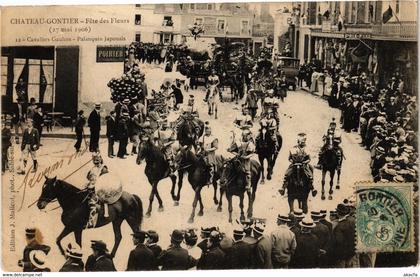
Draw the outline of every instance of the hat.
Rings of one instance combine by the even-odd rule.
[[[233,232],[233,235],[242,236],[246,235],[245,234],[243,230],[241,229],[237,229],[239,228],[235,229]]]
[[[220,241],[222,240],[222,236],[220,232],[218,230],[215,230],[211,231],[211,232],[209,236],[210,240],[215,241]]]
[[[338,203],[336,210],[338,215],[342,215],[343,216],[348,214],[349,212],[349,207],[344,204],[340,203],[339,205]]]
[[[108,252],[108,250],[105,242],[104,242],[100,240],[91,240],[91,248],[96,250],[100,250],[106,252]]]
[[[376,148],[376,152],[383,154],[385,153],[385,149],[383,147],[379,146],[377,147]]]
[[[101,108],[101,104],[99,103],[95,103],[95,108]]]
[[[277,219],[279,221],[285,222],[289,222],[291,221],[289,216],[284,214],[278,214]]]
[[[400,175],[398,175],[394,177],[393,180],[394,181],[400,183],[405,181],[404,177]]]
[[[304,215],[303,210],[298,208],[299,209],[295,209],[292,213],[292,215],[296,218],[297,218],[301,219],[305,217],[305,213]]]
[[[330,211],[329,213],[330,217],[333,216],[335,216],[336,218],[337,214],[337,211]]]
[[[122,115],[124,117],[128,117],[129,115],[129,113],[125,112],[123,112]]]
[[[311,211],[311,218],[314,219],[319,219],[323,217],[319,211]]]
[[[298,224],[302,227],[307,228],[314,228],[316,226],[312,219],[310,217],[306,217]]]
[[[320,211],[320,216],[323,218],[325,218],[327,214],[327,210],[323,209],[321,210]]]
[[[262,235],[264,233],[265,227],[266,227],[264,223],[259,222],[257,223],[253,226],[253,231],[257,233]]]
[[[181,243],[183,241],[184,237],[183,232],[179,230],[175,229],[172,233],[171,236],[171,240],[173,240],[175,242]]]
[[[196,234],[194,229],[189,229],[185,231],[185,236],[184,234],[185,239],[185,243],[190,246],[194,246],[197,242],[198,238],[197,234]]]
[[[25,233],[28,238],[32,238],[35,237],[36,229],[34,228],[26,228],[25,231]]]
[[[46,254],[44,251],[40,250],[33,250],[29,252],[29,259],[32,265],[39,269],[45,269],[46,267],[45,263],[46,261]]]
[[[81,260],[83,255],[81,250],[78,246],[74,247],[70,244],[69,243],[66,249],[66,254],[69,258],[70,257]]]
[[[143,240],[148,237],[148,233],[144,231],[136,231],[132,234],[131,234],[133,237],[138,239]]]
[[[194,99],[194,95],[191,94],[189,95],[190,99]]]
[[[154,242],[155,243],[157,243],[159,240],[159,236],[157,232],[153,230],[148,230],[147,232],[148,238]]]

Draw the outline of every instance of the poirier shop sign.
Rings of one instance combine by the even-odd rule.
[[[96,59],[97,62],[123,62],[124,60],[125,47],[121,46],[97,46]]]

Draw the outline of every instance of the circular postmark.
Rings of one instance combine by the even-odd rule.
[[[411,207],[408,198],[411,192],[404,189],[400,189],[393,187],[387,187],[373,187],[359,188],[357,191],[356,217],[357,235],[357,248],[363,250],[371,250],[385,252],[391,252],[399,250],[405,250],[411,248]]]

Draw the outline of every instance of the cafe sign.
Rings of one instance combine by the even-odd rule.
[[[103,62],[122,62],[124,61],[125,51],[125,47],[123,46],[97,46],[96,57],[96,62],[100,63]]]
[[[346,33],[344,36],[345,39],[369,39],[371,38],[371,34],[367,33]]]

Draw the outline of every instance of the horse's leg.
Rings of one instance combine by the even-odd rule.
[[[241,221],[244,221],[245,220],[244,209],[243,211],[244,205],[244,195],[243,193],[240,197],[240,201],[239,205],[241,213],[240,218]]]
[[[74,233],[76,243],[81,247],[82,245],[82,233],[83,229],[78,229],[80,230],[75,230]]]
[[[232,213],[233,209],[232,204],[232,195],[227,195],[228,205],[229,219],[229,223],[232,223]]]
[[[247,192],[248,200],[248,205],[247,216],[248,218],[252,218],[253,214],[253,203],[255,199],[255,192],[253,189],[252,192]]]
[[[288,197],[289,211],[289,213],[293,213],[294,211],[294,199],[292,197]]]
[[[214,199],[214,204],[217,205],[219,203],[217,197],[217,181],[215,180],[213,180],[214,194],[213,201]]]
[[[340,189],[340,181],[341,169],[337,169],[337,182],[336,189]]]
[[[193,207],[190,217],[188,221],[189,223],[193,223],[194,222],[195,212],[195,211],[197,204],[199,196],[198,198],[199,189],[201,188],[196,188],[195,191],[195,193],[192,207]]]
[[[303,213],[307,214],[308,210],[308,197],[309,191],[300,201],[300,208],[302,209]]]
[[[158,201],[159,205],[158,211],[160,212],[164,211],[163,203],[158,191],[158,184],[157,182],[154,188],[155,190],[155,195]]]
[[[180,198],[180,194],[183,183],[184,171],[180,170],[182,171],[178,171],[178,179],[179,177],[178,184],[178,191],[176,197],[175,196],[174,206],[178,206],[179,204]]]
[[[267,158],[267,179],[270,180],[271,180],[272,170],[273,170],[272,157],[270,154]]]
[[[152,185],[152,186],[149,198],[149,204],[148,209],[145,216],[148,217],[150,217],[152,210],[152,206],[154,198],[155,192],[155,188],[154,190],[155,185],[154,183],[150,185]]]
[[[217,212],[222,212],[222,198],[225,191],[224,190],[221,186],[220,188],[220,194],[219,203],[217,208]]]
[[[122,219],[118,219],[112,222],[114,234],[114,245],[111,254],[112,257],[115,257],[116,252],[118,248],[122,238],[121,231],[121,227]]]
[[[322,176],[321,183],[322,187],[321,192],[321,199],[324,200],[325,200],[325,188],[324,190],[325,182],[326,171],[324,168],[322,171]]]
[[[265,182],[264,164],[264,157],[260,154],[258,154],[258,158],[261,166],[262,171],[261,184],[264,184]]]
[[[61,245],[61,240],[65,237],[70,233],[73,231],[71,230],[66,226],[65,227],[58,237],[56,239],[56,244],[57,244],[61,254],[64,255],[64,250]],[[81,246],[80,244],[79,246]]]
[[[203,211],[204,207],[202,202],[201,193],[201,188],[198,195],[199,198],[198,199],[200,205],[200,209],[197,215],[199,216],[203,216],[204,212]]]
[[[330,170],[330,186],[329,195],[328,199],[331,200],[332,200],[333,188],[333,182],[335,174],[335,169],[331,169],[333,170]]]
[[[172,178],[176,176],[173,175],[171,176],[170,177],[172,181],[171,191],[170,191],[172,199],[174,200],[172,201],[176,201],[175,188],[176,184],[176,180],[175,180]]]
[[[216,103],[214,108],[215,118],[216,119],[218,119],[217,113],[218,111],[217,103]]]

